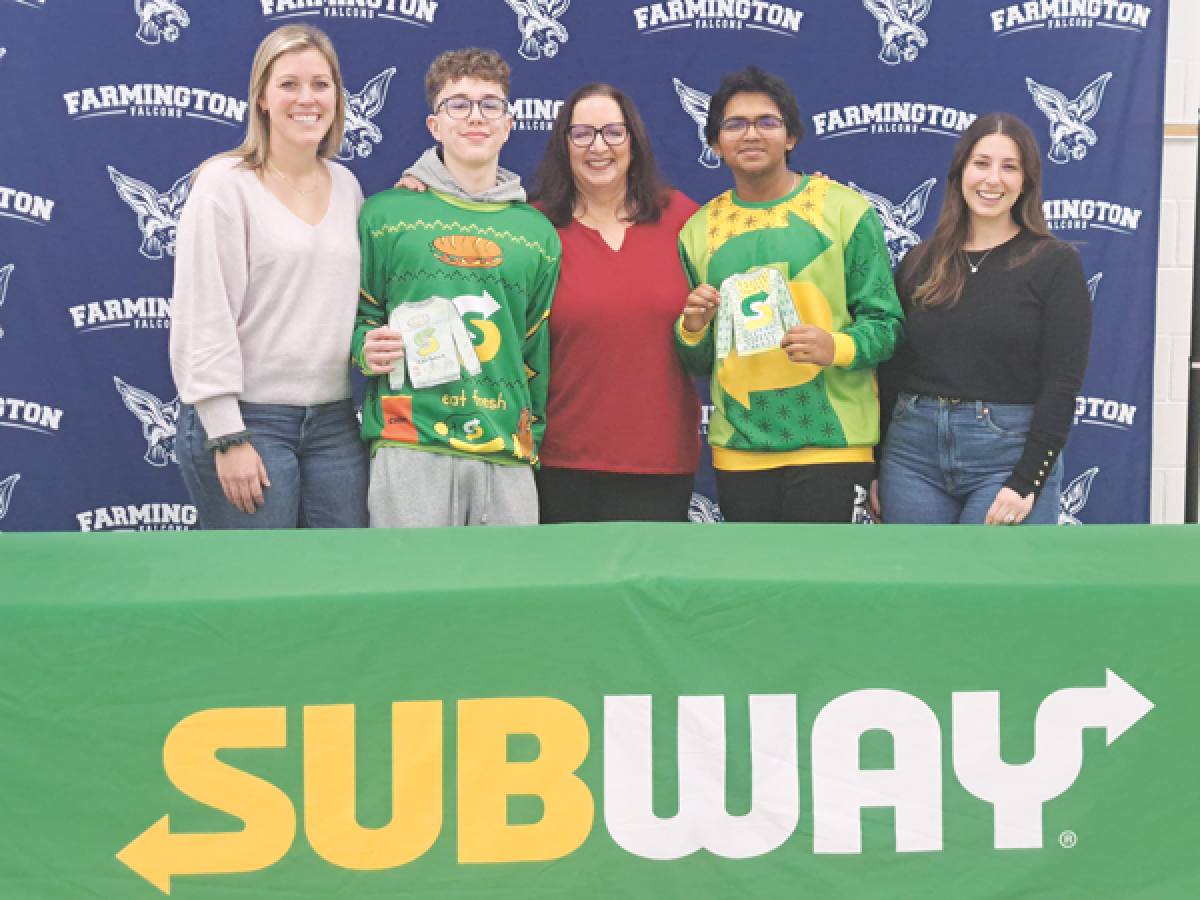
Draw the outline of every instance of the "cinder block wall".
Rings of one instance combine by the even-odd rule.
[[[1165,111],[1168,132],[1182,130],[1170,126],[1190,126],[1190,134],[1165,135],[1157,306],[1154,393],[1153,473],[1150,520],[1155,523],[1182,523],[1184,504],[1188,363],[1190,347],[1192,274],[1194,245],[1197,151],[1196,128],[1200,97],[1200,0],[1171,0],[1169,28]]]

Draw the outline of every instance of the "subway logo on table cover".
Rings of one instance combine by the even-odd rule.
[[[678,697],[678,813],[667,818],[656,815],[652,698],[641,695],[604,696],[600,739],[577,708],[559,698],[525,697],[457,700],[456,719],[458,864],[491,864],[562,859],[577,850],[592,831],[598,803],[610,838],[629,854],[652,860],[677,860],[702,850],[729,859],[748,859],[774,852],[793,836],[800,819],[800,773],[796,694],[748,696],[752,807],[746,815],[732,816],[726,810],[726,696]],[[288,747],[288,709],[279,707],[209,709],[189,715],[172,728],[162,748],[167,779],[185,795],[245,821],[245,830],[213,834],[177,833],[166,815],[117,853],[117,859],[167,893],[173,876],[258,871],[281,861],[295,840],[299,810],[281,788],[217,760],[218,751],[238,748],[287,749],[303,757],[303,813],[307,838],[317,856],[338,867],[359,870],[392,869],[416,860],[433,846],[443,827],[444,703],[436,700],[392,704],[392,820],[383,828],[362,828],[356,819],[356,708],[350,704],[304,706],[302,747]],[[866,688],[835,697],[818,712],[811,726],[813,853],[863,853],[860,813],[866,807],[893,807],[897,853],[943,850],[943,726],[931,708],[912,693]],[[1083,730],[1102,727],[1109,745],[1154,708],[1154,704],[1109,669],[1103,687],[1061,688],[1043,699],[1035,716],[1035,751],[1030,762],[1014,766],[1002,760],[999,691],[952,692],[951,762],[957,781],[973,796],[991,805],[995,849],[1041,849],[1043,804],[1069,790],[1083,769]],[[894,746],[893,766],[873,769],[861,763],[860,740],[869,730],[889,732]],[[540,797],[543,813],[534,824],[509,824],[507,798],[519,795]],[[577,773],[595,742],[603,753],[603,793],[599,798]],[[530,762],[509,761],[509,735],[533,735],[540,749]]]

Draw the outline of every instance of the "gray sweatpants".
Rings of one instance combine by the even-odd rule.
[[[370,526],[374,528],[479,525],[538,525],[538,503],[533,471],[527,466],[504,466],[480,460],[396,447],[381,447],[375,452],[371,463],[368,502]]]

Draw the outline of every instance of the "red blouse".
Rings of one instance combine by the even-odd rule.
[[[637,474],[688,474],[696,471],[700,454],[700,403],[692,380],[681,368],[674,345],[674,327],[690,290],[678,255],[678,232],[699,206],[674,190],[658,223],[629,226],[620,250],[614,251],[598,232],[575,221],[557,230],[563,247],[560,275],[549,320],[551,347],[546,429],[540,452],[542,463],[557,467]]]

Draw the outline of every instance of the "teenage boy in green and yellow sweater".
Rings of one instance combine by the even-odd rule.
[[[430,132],[441,147],[429,150],[409,171],[429,187],[429,191],[386,190],[365,202],[358,221],[362,248],[362,287],[353,348],[355,360],[369,378],[363,410],[363,438],[371,443],[372,457],[368,507],[372,527],[537,523],[538,505],[532,470],[544,425],[549,344],[546,322],[558,276],[559,240],[551,223],[527,204],[518,176],[499,168],[498,155],[513,126],[508,107],[509,67],[496,53],[471,48],[439,55],[426,76]]]
[[[881,222],[867,199],[832,180],[795,174],[787,168],[790,152],[804,135],[794,95],[783,81],[752,66],[724,78],[709,107],[705,138],[734,174],[735,189],[716,198],[694,215],[680,233],[680,252],[693,289],[676,329],[677,348],[687,370],[710,375],[714,408],[708,428],[722,514],[729,521],[851,522],[861,515],[874,474],[873,449],[880,435],[875,365],[890,358],[903,326]]]

